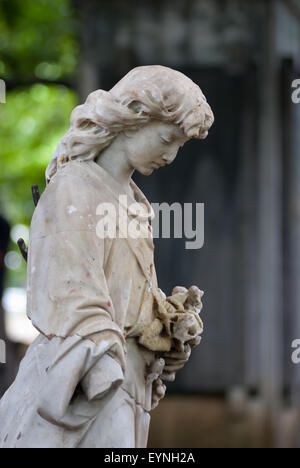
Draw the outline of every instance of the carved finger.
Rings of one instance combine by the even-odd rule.
[[[173,382],[175,379],[175,372],[174,372],[170,374],[168,373],[164,373],[161,375],[161,379],[164,381],[169,382]]]
[[[181,366],[185,365],[187,361],[186,359],[182,360],[172,359],[166,359],[166,363],[165,364],[164,369],[170,366],[174,366],[176,365]]]
[[[166,386],[163,383],[161,379],[157,379],[154,383],[153,391],[152,396],[152,403],[151,408],[153,409],[157,407],[161,399],[164,398],[166,390]]]
[[[190,356],[191,352],[191,350],[189,346],[189,351],[178,352],[176,351],[172,352],[164,353],[164,357],[166,361],[168,358],[178,360],[188,360]]]
[[[156,387],[155,391],[155,395],[160,399],[162,399],[164,397],[165,393],[165,386],[161,385],[158,385],[160,386]]]
[[[158,399],[153,399],[152,401],[151,410],[154,410],[158,405],[160,400]]]
[[[170,373],[176,372],[181,369],[183,368],[186,363],[187,362],[185,362],[181,364],[177,364],[166,366],[165,367],[165,372]]]

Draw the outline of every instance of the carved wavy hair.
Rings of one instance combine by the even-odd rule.
[[[151,120],[156,120],[177,124],[189,139],[193,138],[204,139],[214,120],[212,111],[199,87],[191,80],[183,74],[175,70],[166,67],[156,65],[138,67],[132,70],[119,81],[109,92],[100,90],[91,93],[84,104],[77,106],[72,112],[70,122],[70,128],[60,141],[46,171],[46,179],[48,183],[58,170],[71,160],[78,160],[82,161],[95,160],[120,132],[139,129]]]

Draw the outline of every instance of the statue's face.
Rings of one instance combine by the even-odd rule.
[[[172,162],[175,158],[179,149],[188,139],[177,125],[170,123],[165,123],[157,121],[152,121],[144,127],[129,134],[126,139],[126,152],[129,164],[136,170],[145,175],[150,175],[154,170]]]

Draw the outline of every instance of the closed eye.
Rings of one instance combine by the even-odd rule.
[[[162,136],[160,136],[161,141],[165,144],[169,144],[173,141],[172,140],[166,137]]]

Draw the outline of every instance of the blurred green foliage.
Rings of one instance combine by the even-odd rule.
[[[5,105],[0,103],[0,213],[4,215],[11,225],[22,224],[29,226],[34,208],[31,192],[31,184],[38,184],[42,193],[45,186],[45,169],[60,138],[68,130],[70,113],[78,102],[77,93],[70,88],[75,75],[78,53],[78,44],[76,36],[76,26],[71,0],[0,0],[0,78],[5,80],[8,86]],[[25,262],[24,261],[19,269],[10,271],[6,281],[10,285],[23,285],[25,280]],[[11,241],[10,250],[18,251],[17,245]]]
[[[0,76],[6,80],[11,79],[21,82],[34,78],[46,80],[57,80],[74,75],[77,62],[78,48],[76,34],[76,25],[70,0],[0,0]]]
[[[7,94],[7,104],[0,104],[0,211],[12,225],[21,224],[29,226],[34,208],[31,192],[31,185],[38,184],[41,192],[45,189],[45,169],[60,138],[67,131],[69,124],[69,116],[72,110],[77,103],[77,95],[66,87],[61,85],[35,84],[29,87],[14,90]],[[25,280],[25,262],[22,261],[21,266],[18,270],[10,271],[7,277],[7,285],[23,285]],[[16,243],[11,243],[10,250],[18,250]]]
[[[14,90],[8,93],[6,104],[0,104],[0,164],[1,168],[0,177],[0,211],[5,214],[10,222],[28,224],[31,218],[33,207],[31,193],[31,185],[36,183],[43,189],[45,185],[44,171],[61,136],[67,131],[69,124],[69,118],[71,111],[77,103],[77,97],[75,93],[62,85],[35,84],[29,87]]]

